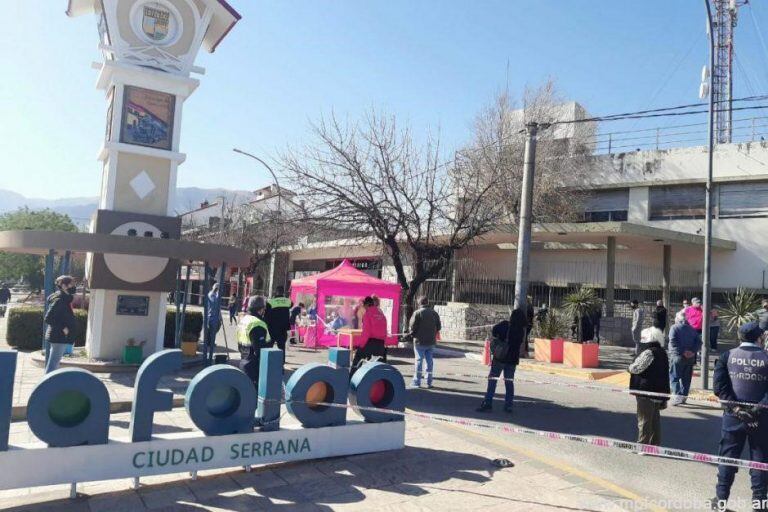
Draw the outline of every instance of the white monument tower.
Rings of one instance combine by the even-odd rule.
[[[185,160],[185,154],[179,152],[180,128],[184,102],[200,83],[191,73],[203,74],[204,70],[193,65],[200,46],[212,53],[241,16],[223,0],[70,0],[67,15],[96,14],[104,62],[99,64],[97,87],[105,93],[107,112],[105,139],[98,158],[102,165],[101,188],[99,209],[91,225],[91,233],[174,239],[180,238],[180,222],[173,210],[178,168]],[[179,261],[156,257],[109,254],[89,254],[88,277],[91,290],[86,347],[90,357],[101,359],[119,359],[128,338],[146,342],[144,356],[163,348],[167,291],[174,290]]]

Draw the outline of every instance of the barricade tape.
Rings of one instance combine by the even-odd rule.
[[[724,405],[742,406],[764,408],[768,409],[768,405],[751,402],[721,400],[714,396],[709,398],[645,391],[599,385],[539,380],[520,377],[511,378],[497,377],[475,374],[467,374],[446,372],[438,374],[432,371],[434,380],[444,380],[445,377],[459,377],[501,381],[508,382],[517,382],[544,385],[553,385],[557,387],[562,387],[574,389],[581,389],[614,393],[625,394],[635,396],[646,396],[652,398],[677,399],[684,399],[687,401],[717,406]],[[431,372],[422,372],[423,375],[428,376]]]
[[[463,418],[450,418],[440,415],[411,411],[401,411],[383,408],[324,402],[316,402],[292,400],[292,402],[324,407],[350,408],[357,411],[369,411],[390,414],[405,417],[409,416],[421,419],[489,430],[494,430],[507,433],[541,437],[548,439],[572,441],[604,448],[615,448],[637,454],[646,454],[666,458],[709,464],[725,465],[748,469],[768,471],[768,463],[725,457],[703,453],[620,440],[612,438],[571,434],[540,430],[516,426],[496,424]],[[282,400],[265,400],[259,397],[259,401],[286,403]]]

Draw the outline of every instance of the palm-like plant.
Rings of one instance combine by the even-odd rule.
[[[742,288],[738,288],[735,294],[726,293],[726,305],[719,309],[719,317],[724,326],[726,331],[734,332],[742,325],[751,321],[756,320],[755,311],[759,309],[761,301],[759,297],[753,292]]]
[[[566,296],[563,301],[563,307],[568,317],[577,319],[577,341],[581,341],[581,329],[582,319],[590,314],[600,307],[600,300],[595,290],[589,287],[581,287],[576,291]]]
[[[570,323],[566,317],[561,312],[554,310],[550,310],[542,320],[536,323],[534,333],[537,338],[548,339],[555,339],[564,337],[567,334]]]

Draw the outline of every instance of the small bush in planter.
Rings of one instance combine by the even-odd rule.
[[[199,311],[187,311],[184,316],[184,324],[182,327],[182,337],[186,333],[193,333],[197,341],[203,329],[203,314]],[[164,341],[164,348],[174,348],[175,336],[175,323],[176,313],[175,308],[168,308],[166,314]]]

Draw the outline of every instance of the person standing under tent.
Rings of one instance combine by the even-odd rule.
[[[206,298],[207,308],[207,316],[206,320],[207,326],[207,334],[204,343],[204,359],[206,366],[212,363],[215,346],[215,342],[217,334],[220,329],[222,324],[221,307],[221,302],[218,283],[214,283]]]
[[[228,306],[229,316],[229,325],[237,324],[238,301],[235,295],[232,295],[229,300]]]
[[[269,328],[271,338],[279,349],[283,351],[283,364],[285,361],[285,350],[288,333],[291,329],[290,322],[290,311],[293,303],[285,296],[284,287],[278,286],[274,297],[268,300],[266,306],[265,320]]]
[[[370,296],[363,298],[363,303],[365,310],[363,321],[361,338],[363,346],[356,350],[354,356],[351,367],[351,375],[354,375],[363,359],[369,359],[377,357],[386,363],[386,351],[385,342],[388,335],[387,330],[387,321],[385,316],[379,307],[375,306],[374,299]]]
[[[763,463],[768,462],[768,413],[766,409],[768,405],[768,355],[761,345],[763,331],[757,322],[748,322],[739,328],[738,337],[741,343],[738,347],[725,352],[716,360],[713,377],[713,392],[723,403],[724,408],[719,456],[730,458],[741,458],[745,445],[749,443],[749,460]],[[716,489],[716,498],[712,501],[718,510],[726,510],[727,502],[738,468],[727,465],[719,465]],[[765,510],[768,497],[768,472],[750,468],[752,496],[752,508],[756,510]]]
[[[675,319],[675,324],[670,328],[669,335],[670,385],[675,398],[670,403],[674,406],[684,404],[689,391],[696,359],[696,355],[702,344],[701,336],[694,328],[690,326],[684,314],[678,313]]]
[[[297,325],[298,319],[302,312],[305,306],[301,301],[296,306],[292,307],[290,311],[289,322],[291,333],[289,340],[290,344],[295,345],[297,342]]]
[[[630,380],[629,387],[630,391],[670,394],[669,370],[669,362],[667,354],[663,347],[664,337],[663,331],[657,327],[651,327],[642,330],[640,339],[641,347],[640,353],[629,366]],[[661,423],[660,410],[667,408],[668,397],[660,397],[631,393],[635,395],[637,403],[638,443],[660,446],[661,442]]]
[[[64,274],[55,280],[56,291],[47,298],[47,309],[44,317],[45,331],[45,340],[49,345],[49,351],[45,369],[45,375],[59,368],[58,367],[76,326],[75,316],[71,305],[77,290],[72,277]]]
[[[476,412],[487,412],[492,410],[492,404],[499,377],[503,374],[505,385],[505,399],[504,412],[513,413],[514,387],[514,375],[520,360],[520,347],[524,342],[527,325],[526,314],[520,308],[513,310],[508,321],[503,321],[495,325],[492,330],[491,354],[492,358],[486,393],[482,402]]]
[[[240,318],[237,330],[237,339],[238,347],[241,357],[239,368],[248,375],[255,387],[258,387],[260,356],[260,349],[273,347],[268,327],[264,319],[266,300],[263,296],[255,296],[250,298],[247,313]]]
[[[433,363],[433,352],[441,326],[440,317],[429,304],[428,297],[419,297],[419,301],[420,308],[412,314],[409,324],[409,331],[413,341],[415,357],[415,371],[412,383],[412,387],[416,388],[420,387],[423,365],[426,361],[426,365],[427,379],[426,377],[427,388],[432,388],[434,366]]]

